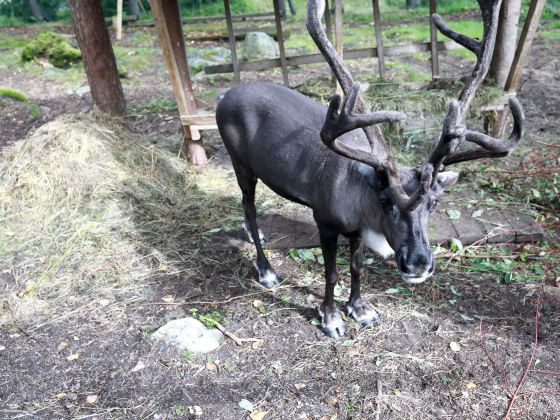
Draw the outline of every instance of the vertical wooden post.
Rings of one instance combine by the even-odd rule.
[[[118,116],[124,116],[126,112],[126,105],[121,84],[119,79],[115,57],[112,48],[109,33],[106,25],[100,0],[69,0],[69,4],[73,17],[76,36],[83,58],[84,65],[94,102],[103,112]]]
[[[115,28],[116,40],[121,40],[122,38],[123,13],[123,0],[117,0],[117,14],[114,23]]]
[[[335,48],[339,56],[343,59],[343,42],[342,27],[343,23],[342,18],[342,5],[341,0],[334,0],[335,14],[335,35],[336,39]],[[342,89],[339,83],[337,81],[337,86],[336,91],[340,94],[342,93]]]
[[[382,33],[380,15],[379,4],[379,0],[373,0],[373,10],[375,30],[376,44],[378,62],[379,74],[379,78],[385,79],[385,69],[384,54],[382,37]]]
[[[324,14],[326,30],[327,37],[332,43],[333,39],[332,34],[332,29],[331,16],[330,9],[329,0],[325,0],[325,9]]]
[[[510,92],[515,91],[519,82],[523,68],[526,62],[529,51],[533,41],[536,36],[541,15],[546,2],[546,0],[532,0],[528,12],[511,67],[505,86],[505,91]]]
[[[514,93],[518,86],[521,76],[523,68],[525,64],[533,41],[536,36],[541,16],[546,0],[532,0],[530,5],[524,25],[516,50],[510,71],[504,88],[507,93]],[[500,138],[503,136],[509,112],[507,105],[502,112],[498,115],[492,134],[496,137]]]
[[[229,0],[224,0],[224,5],[226,21],[228,32],[228,37],[230,46],[232,65],[233,66],[235,82],[240,84],[240,72],[236,49],[235,40],[235,35],[234,35],[232,18]]]
[[[436,0],[430,0],[430,8],[429,12],[430,16],[430,32],[431,54],[431,60],[432,80],[439,75],[439,60],[437,44],[437,28],[434,23],[432,19],[432,15],[436,12]]]
[[[150,0],[151,9],[153,14],[159,39],[179,111],[181,117],[193,114],[196,110],[196,104],[194,98],[186,54],[179,7],[177,0]],[[182,124],[184,135],[184,142],[189,161],[200,166],[206,166],[207,160],[200,136],[199,131]]]
[[[279,0],[273,0],[275,19],[276,25],[277,41],[278,39],[280,58],[282,75],[284,84],[287,86],[289,85],[288,72],[286,60],[285,50],[280,11],[279,4]]]

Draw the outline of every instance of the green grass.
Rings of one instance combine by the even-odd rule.
[[[33,118],[38,118],[41,114],[39,107],[33,102],[22,92],[18,90],[10,88],[4,88],[0,87],[0,97],[9,98],[21,102],[26,103],[27,105],[29,115]]]

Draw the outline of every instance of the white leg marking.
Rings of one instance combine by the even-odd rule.
[[[242,227],[245,232],[250,243],[254,243],[254,240],[250,231],[246,223],[244,222],[242,225]],[[260,229],[258,229],[259,237],[261,243],[265,243],[267,240],[267,239],[264,234]]]
[[[364,229],[361,233],[363,239],[366,246],[373,251],[377,253],[385,259],[386,259],[394,255],[394,251],[389,244],[386,239],[385,235],[374,231],[370,229]]]

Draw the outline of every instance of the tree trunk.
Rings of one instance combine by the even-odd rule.
[[[137,0],[129,0],[128,3],[128,14],[131,15],[139,16],[140,14],[140,12],[138,2]]]
[[[100,0],[68,0],[73,16],[76,36],[83,58],[84,64],[94,103],[104,112],[117,116],[124,116],[126,112],[126,105],[121,84],[119,79],[115,57],[112,48],[109,33],[105,22]]]
[[[28,0],[28,3],[31,9],[32,13],[33,16],[39,21],[49,21],[50,17],[43,8],[37,1],[38,0]]]
[[[500,14],[499,23],[495,47],[489,72],[489,76],[494,79],[497,86],[504,87],[509,73],[516,49],[517,33],[521,4],[521,0],[504,0],[501,7]]]

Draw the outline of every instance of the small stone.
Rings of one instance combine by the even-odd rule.
[[[145,368],[145,364],[141,361],[138,361],[136,365],[132,368],[130,372],[137,372]]]
[[[169,322],[160,328],[151,335],[151,339],[156,342],[161,341],[168,345],[176,347],[180,350],[186,350],[193,353],[208,353],[218,348],[223,337],[222,333],[216,329],[212,328],[208,328],[198,320],[190,317],[178,319]]]

